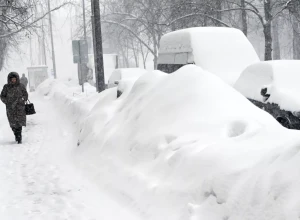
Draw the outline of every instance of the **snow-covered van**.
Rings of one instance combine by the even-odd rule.
[[[260,60],[252,45],[242,31],[234,28],[218,27],[198,27],[179,30],[164,35],[161,40],[158,57],[158,69],[167,73],[171,73],[187,64],[194,64],[218,76],[232,86],[246,67]]]
[[[244,70],[233,87],[241,93],[257,106],[273,115],[283,126],[293,129],[300,129],[300,60],[279,60],[275,61],[264,61],[251,65]]]

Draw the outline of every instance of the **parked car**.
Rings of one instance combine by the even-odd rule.
[[[218,27],[198,27],[179,30],[164,35],[161,40],[158,57],[158,69],[167,73],[171,73],[188,64],[194,64],[218,76],[230,85],[233,85],[239,77],[241,73],[247,66],[260,61],[259,58],[252,45],[242,31],[234,28]]]
[[[117,98],[119,98],[122,94],[124,89],[133,85],[136,80],[144,74],[147,73],[147,70],[139,68],[122,68],[118,69],[115,69],[112,73],[108,81],[107,88],[109,88],[118,87],[117,92]]]
[[[119,69],[115,69],[112,73],[108,81],[107,87],[110,88],[115,87],[119,84],[120,80],[130,80],[134,79],[134,80],[138,79],[141,75],[147,72],[145,69],[137,68],[121,68]]]
[[[251,65],[244,70],[234,86],[234,88],[240,92],[245,96],[253,103],[260,108],[270,113],[280,123],[285,127],[292,129],[300,129],[300,60],[280,60],[278,61],[267,61],[261,62]]]

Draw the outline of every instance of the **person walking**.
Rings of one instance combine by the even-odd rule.
[[[21,79],[20,78],[20,83],[24,85],[27,90],[28,80],[23,72]]]
[[[7,84],[5,85],[4,86],[0,96],[1,101],[6,105],[6,110],[9,123],[11,128],[14,133],[16,142],[19,144],[23,143],[22,142],[22,127],[27,125],[26,124],[26,119],[25,104],[28,99],[28,94],[24,85],[20,83],[20,81],[19,74],[15,72],[8,73]]]

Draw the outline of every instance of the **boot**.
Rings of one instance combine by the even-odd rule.
[[[17,140],[18,144],[22,144],[22,136],[21,135],[17,137]]]
[[[18,143],[19,144],[23,143],[22,142],[22,127],[18,128],[16,130],[16,140]]]
[[[13,132],[15,137],[15,141],[17,142],[18,141],[17,136],[17,128],[11,127],[13,128],[11,128]]]

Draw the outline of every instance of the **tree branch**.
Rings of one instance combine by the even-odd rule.
[[[11,37],[12,36],[18,33],[31,27],[38,22],[43,19],[52,12],[58,10],[63,7],[69,4],[70,4],[70,2],[66,2],[61,5],[54,8],[46,13],[42,16],[31,22],[26,25],[19,27],[21,28],[14,31],[3,35],[0,35],[0,39],[3,38]]]
[[[191,14],[187,15],[177,18],[174,20],[167,24],[165,25],[170,26],[176,22],[182,19],[186,18],[200,15],[201,16],[207,17],[213,20],[218,22],[226,27],[231,27],[230,25],[222,21],[211,16],[204,13],[193,13],[195,14]]]
[[[151,48],[136,34],[131,28],[126,25],[113,21],[109,20],[102,20],[101,22],[105,23],[114,24],[119,26],[127,30],[128,31],[138,39],[154,56],[155,54],[152,48]]]

